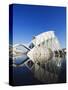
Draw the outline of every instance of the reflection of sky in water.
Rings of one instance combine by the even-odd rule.
[[[14,79],[15,83],[14,81],[15,85],[24,85],[27,84],[25,85],[30,84],[40,84],[41,83],[42,85],[42,82],[38,80],[36,79],[38,78],[35,78],[32,72],[24,65],[25,66],[19,67],[14,67],[13,71],[14,69]],[[58,82],[62,82],[60,83],[65,82],[66,78],[66,59],[64,58],[62,58],[61,62],[61,66],[59,67],[57,66],[58,69],[55,69],[59,71],[57,71],[58,73],[59,78],[58,76]],[[18,58],[17,58],[15,63],[21,63],[21,61],[25,60],[26,56]],[[56,66],[56,60],[54,60],[55,62],[52,63],[53,68],[55,66]],[[59,60],[61,58],[58,58],[58,62]],[[46,81],[45,83],[47,83]],[[57,64],[58,64],[58,63],[57,62]],[[43,78],[43,77],[42,76],[42,78]]]
[[[25,55],[20,55],[22,56],[18,56],[18,57],[14,59],[14,63],[16,64],[20,64],[20,63],[25,61],[28,57]]]
[[[40,84],[40,80],[39,82],[35,77],[34,79],[34,76],[28,68],[24,65],[23,67],[14,67],[14,73],[13,71],[14,77],[14,82],[15,80],[14,84],[17,85],[26,85],[29,84],[27,85],[32,84]]]

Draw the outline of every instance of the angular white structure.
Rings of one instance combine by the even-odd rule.
[[[28,52],[27,56],[35,63],[39,62],[40,63],[42,64],[45,63],[52,58],[53,54],[51,50],[52,49],[47,48],[43,45],[39,45],[41,46],[36,46]]]
[[[51,59],[53,56],[53,52],[57,50],[61,49],[59,42],[57,38],[54,33],[54,31],[50,31],[42,33],[37,36],[35,36],[35,37],[32,41],[32,42],[34,45],[34,47],[29,51],[27,55],[28,55],[28,56],[33,62],[37,62],[44,63],[50,60],[51,60]]]
[[[55,55],[55,51],[56,51],[60,52],[58,51],[63,49],[61,49],[60,44],[54,32],[55,31],[47,31],[49,32],[45,32],[38,35],[34,37],[32,41],[30,42],[29,47],[24,46],[26,45],[21,44],[17,44],[13,46],[13,54],[12,52],[13,56],[13,66],[21,66],[25,65],[29,70],[31,70],[35,77],[36,78],[42,82],[47,82],[48,80],[48,83],[55,82],[57,82],[58,78],[57,70],[59,70],[61,63],[61,61],[62,59],[58,57],[54,57]],[[65,50],[65,49],[63,50],[64,52]]]
[[[14,62],[16,59],[18,59],[18,58],[22,58],[22,61],[24,61],[25,59],[27,59],[27,53],[30,49],[26,47],[25,45],[22,44],[15,44],[13,47],[10,47],[10,57],[12,57]],[[12,56],[13,56],[13,57]],[[19,60],[20,61],[20,60]]]
[[[56,36],[55,35],[54,31],[47,31],[49,32],[45,32],[40,34],[36,36],[35,37],[32,41],[32,43],[36,46],[40,44],[44,44],[46,47],[47,48],[51,48],[52,52],[53,51],[60,49],[61,49],[59,42]]]
[[[49,32],[45,32],[38,35],[33,38],[32,42],[34,45],[34,46],[27,54],[27,55],[34,63],[34,70],[31,71],[33,72],[35,77],[39,80],[43,82],[45,82],[49,81],[49,83],[52,82],[57,82],[58,75],[57,74],[56,72],[55,74],[56,70],[55,72],[56,69],[52,72],[49,72],[46,67],[48,67],[49,64],[49,71],[51,67],[51,71],[53,66],[54,65],[54,68],[56,67],[57,69],[58,67],[57,68],[58,63],[61,62],[57,60],[59,59],[55,59],[53,62],[54,52],[55,51],[61,50],[60,44],[54,32],[55,31],[47,31]],[[44,64],[44,68],[42,67]],[[57,63],[57,65],[56,65],[56,61]],[[52,64],[54,63],[55,63],[55,64]]]

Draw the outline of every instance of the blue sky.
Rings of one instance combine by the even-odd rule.
[[[66,8],[64,7],[58,7],[42,6],[26,5],[18,4],[14,4],[13,7],[13,42],[14,44],[18,43],[22,43],[26,44],[30,42],[31,41],[33,36],[40,34],[40,33],[52,30],[54,30],[56,35],[57,35],[58,38],[60,42],[62,47],[66,47],[66,43],[65,45],[66,41]]]

